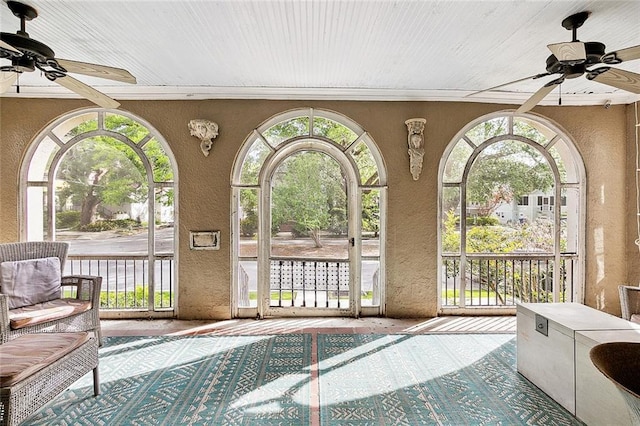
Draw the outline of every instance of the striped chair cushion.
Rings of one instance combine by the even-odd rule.
[[[22,335],[5,343],[0,346],[0,386],[9,387],[32,375],[69,353],[89,339],[87,332],[75,332],[73,333],[43,333]]]
[[[85,312],[91,309],[91,302],[83,300],[64,298],[66,299],[57,299],[46,302],[11,310],[9,312],[10,327],[13,329],[19,329],[24,327],[31,326]]]
[[[61,268],[60,259],[56,257],[49,257],[45,258],[30,259],[15,261],[0,262],[0,282],[1,292],[8,296],[9,309],[13,309],[40,303],[59,298],[61,286]]]

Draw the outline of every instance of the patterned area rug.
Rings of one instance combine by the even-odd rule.
[[[515,335],[391,335],[335,334],[318,336],[321,412],[322,424],[331,425],[571,425],[583,424],[516,372]]]
[[[311,338],[307,333],[271,336],[141,337],[106,338],[104,346],[100,350],[101,395],[93,398],[91,374],[84,377],[71,388],[30,418],[25,424],[40,425],[201,425],[308,424],[310,408],[308,392]]]
[[[25,425],[409,425],[575,425],[582,424],[515,371],[515,335],[399,335],[302,333],[263,336],[118,337],[105,339],[105,345],[100,351],[101,396],[93,398],[91,374],[87,375],[29,419]]]

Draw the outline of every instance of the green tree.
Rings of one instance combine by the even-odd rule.
[[[363,191],[362,204],[362,231],[373,232],[375,237],[377,237],[380,230],[380,209],[379,190],[369,190],[367,191]]]
[[[346,227],[346,198],[345,181],[339,164],[328,155],[317,152],[306,151],[289,156],[279,167],[274,176],[272,186],[272,224],[275,229],[285,223],[292,223],[313,239],[316,247],[322,247],[320,236],[322,231],[332,228],[333,232],[342,232]]]
[[[320,245],[319,234],[320,230],[340,234],[345,233],[347,228],[347,211],[343,177],[338,164],[324,154],[325,160],[316,162],[302,159],[295,160],[304,166],[290,165],[285,161],[273,178],[274,193],[272,211],[272,229],[275,233],[283,223],[292,222],[294,226],[294,232],[317,238],[316,243]],[[357,135],[347,127],[333,120],[321,117],[315,117],[311,126],[309,116],[292,118],[272,126],[263,133],[265,139],[270,145],[274,146],[296,137],[312,136],[329,140],[344,148],[349,147],[348,153],[356,164],[362,185],[376,185],[379,180],[375,159],[365,143],[361,141],[350,147],[357,140]],[[259,173],[266,158],[271,152],[261,140],[256,140],[245,156],[240,179],[244,184],[257,185]],[[379,232],[379,190],[364,190],[362,198],[362,225],[364,231]],[[243,233],[248,236],[257,226],[257,205],[256,192],[240,195],[240,204],[243,214],[240,225]],[[305,201],[305,195],[321,189],[326,199],[320,200],[314,195]],[[328,211],[321,214],[314,207],[321,204],[327,206]],[[319,179],[325,173],[330,181],[320,183]],[[321,166],[329,168],[320,172],[316,168]],[[317,211],[314,215],[307,214],[310,210]],[[300,199],[295,199],[291,194],[295,194]],[[292,209],[301,209],[294,213]],[[283,179],[284,174],[290,175]]]
[[[478,207],[481,215],[489,215],[502,202],[510,203],[537,190],[545,192],[554,186],[554,176],[546,158],[532,145],[516,140],[500,140],[484,148],[480,154],[475,158],[466,183],[467,203],[471,203]],[[464,168],[474,150],[467,140],[478,146],[494,137],[503,136],[507,133],[507,119],[503,117],[483,122],[467,132],[450,153],[444,171],[444,182],[461,182]],[[513,133],[539,143],[546,143],[546,138],[534,127],[527,122],[515,119]],[[460,191],[446,191],[443,195],[443,211],[458,208],[460,200]],[[555,150],[550,151],[559,169],[561,177],[565,174],[564,164]]]
[[[477,254],[505,254],[517,251],[524,252],[544,252],[549,253],[553,251],[554,239],[553,222],[543,219],[537,219],[532,222],[513,227],[501,226],[467,226],[466,252]],[[482,288],[487,288],[494,292],[501,304],[506,302],[503,295],[510,295],[523,302],[538,300],[544,298],[548,299],[552,297],[550,282],[540,282],[544,285],[539,286],[536,281],[552,280],[551,276],[544,276],[543,272],[536,269],[541,266],[534,261],[531,268],[521,268],[515,267],[499,260],[491,261],[469,258],[467,262],[467,276],[470,283],[470,277],[474,277]],[[451,210],[446,213],[443,221],[442,244],[443,254],[460,254],[460,244],[459,217]],[[455,277],[460,273],[459,265],[455,262],[447,263],[446,277]],[[566,246],[566,236],[562,237],[561,246]],[[538,292],[538,288],[542,288],[547,292],[543,294]],[[507,287],[507,282],[513,282],[513,287]],[[553,273],[552,265],[549,274]]]
[[[498,206],[502,203],[511,203],[519,197],[537,191],[548,192],[554,186],[554,176],[546,159],[533,146],[515,141],[502,141],[485,148],[475,160],[468,177],[467,184],[467,202],[481,206],[480,215],[489,215]]]
[[[313,131],[314,135],[324,137],[344,146],[356,140],[357,136],[353,131],[336,121],[320,117],[315,117],[313,123]]]
[[[255,190],[245,189],[240,192],[240,204],[242,208],[243,217],[240,220],[240,229],[243,236],[250,237],[254,236],[258,227],[258,216],[257,212],[258,206],[257,192]]]
[[[284,122],[279,123],[266,130],[263,134],[266,140],[270,142],[271,144],[276,145],[286,140],[297,136],[308,135],[309,133],[309,117],[297,117]]]
[[[115,148],[122,143],[115,141],[108,142],[88,139],[73,146],[66,154],[58,170],[58,178],[65,182],[59,193],[59,198],[63,200],[70,197],[77,203],[81,204],[80,226],[88,225],[92,220],[100,203],[119,204],[130,202],[140,202],[145,196],[145,179],[141,176],[139,171],[124,152],[124,147]]]
[[[65,204],[67,200],[81,206],[80,219],[80,227],[85,226],[91,223],[100,204],[120,205],[125,203],[146,202],[148,198],[148,186],[145,169],[139,154],[132,148],[118,139],[108,131],[125,135],[134,142],[142,141],[148,134],[148,129],[127,117],[113,114],[106,114],[104,126],[106,134],[90,133],[96,129],[96,120],[91,120],[81,123],[70,132],[71,137],[87,134],[87,138],[74,145],[65,155],[57,171],[57,178],[64,183],[56,192],[59,205]],[[153,179],[157,182],[172,181],[173,173],[169,159],[158,142],[151,137],[142,148],[152,164]],[[159,192],[157,201],[167,204],[173,204],[173,190]]]

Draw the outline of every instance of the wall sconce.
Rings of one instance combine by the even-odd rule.
[[[201,150],[205,157],[207,157],[212,147],[213,140],[218,136],[218,126],[216,123],[209,120],[201,119],[194,119],[189,121],[188,127],[189,127],[191,135],[199,138],[201,142],[200,145]]]
[[[425,127],[426,119],[420,118],[413,118],[405,121],[408,132],[408,151],[410,159],[410,171],[414,180],[418,180],[419,177],[422,170],[424,151],[424,137],[423,132]]]

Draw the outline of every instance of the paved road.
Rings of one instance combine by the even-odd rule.
[[[62,231],[57,234],[57,240],[69,242],[69,255],[88,256],[113,255],[146,255],[148,250],[147,232],[125,235],[112,231],[88,233]],[[124,292],[133,291],[136,285],[147,281],[148,274],[142,261],[135,262],[135,267],[133,261],[99,261],[68,261],[65,270],[65,274],[70,274],[73,265],[73,273],[79,273],[93,275],[99,275],[103,277],[103,290]],[[175,270],[170,261],[163,261],[155,267],[156,287],[164,283],[162,290],[173,290],[171,275]],[[156,253],[173,253],[173,228],[167,227],[156,230]]]
[[[66,241],[70,244],[69,255],[122,254],[146,254],[148,249],[147,232],[142,232],[130,235],[123,235],[113,231],[98,232],[94,233],[61,231],[57,234],[56,239],[62,241]],[[173,233],[174,229],[172,227],[158,228],[155,233],[156,239],[156,253],[173,252]]]
[[[69,255],[86,255],[90,256],[103,255],[143,255],[147,253],[147,233],[143,232],[130,235],[123,235],[113,231],[108,231],[95,233],[63,232],[58,232],[57,239],[69,242],[70,246]],[[115,262],[101,262],[99,267],[97,261],[83,261],[83,274],[100,274],[103,278],[103,289],[111,291],[123,291],[126,285],[127,291],[132,290],[136,283],[141,283],[147,274],[141,265],[134,268],[132,261],[127,264],[123,261]],[[173,227],[156,229],[156,253],[173,253]],[[370,291],[372,287],[372,278],[378,267],[377,262],[363,261],[362,268],[363,281],[362,286],[362,291]],[[257,262],[244,261],[240,264],[247,274],[249,279],[249,291],[255,291],[257,287]],[[156,267],[155,276],[170,277],[173,269],[168,261]],[[66,272],[70,273],[69,267],[71,262],[68,262]]]

